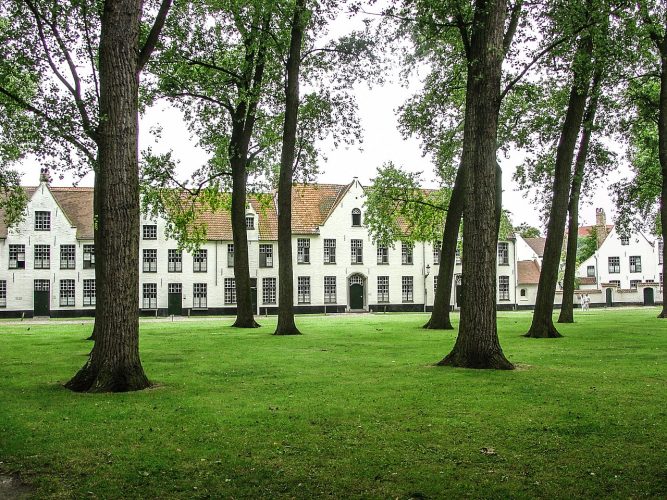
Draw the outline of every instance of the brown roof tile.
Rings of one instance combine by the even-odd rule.
[[[518,261],[517,264],[518,284],[538,284],[540,276],[540,267],[537,261],[533,260],[524,260],[522,261]]]
[[[526,242],[531,248],[539,257],[543,257],[546,240],[546,238],[540,237],[534,238],[523,238]]]

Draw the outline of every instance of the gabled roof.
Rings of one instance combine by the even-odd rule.
[[[540,266],[536,260],[523,260],[517,262],[517,266],[518,284],[538,284],[540,276]]]
[[[599,227],[595,225],[591,226],[590,225],[588,226],[579,226],[578,231],[578,236],[581,237],[585,237],[589,235],[594,228]],[[614,226],[615,225],[609,224],[608,223],[605,227],[606,229],[607,235],[610,233]]]
[[[296,234],[311,234],[319,232],[319,227],[323,225],[351,187],[352,183],[347,185],[327,184],[298,184],[293,187],[292,192],[292,232]]]
[[[524,238],[524,240],[536,254],[539,257],[543,257],[546,240],[546,238],[540,237],[534,238]]]

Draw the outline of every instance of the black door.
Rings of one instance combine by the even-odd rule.
[[[257,280],[256,278],[252,278],[250,279],[251,289],[251,298],[253,311],[257,312]]]
[[[363,309],[364,304],[363,303],[363,285],[356,283],[350,285],[350,309],[355,310],[359,310]]]
[[[613,302],[612,293],[613,293],[611,288],[607,288],[606,291],[606,305],[609,307],[613,306]]]
[[[643,292],[644,298],[644,305],[649,306],[653,306],[654,304],[654,292],[653,288],[644,288]]]
[[[33,314],[36,316],[50,316],[50,280],[34,280],[34,310]]]
[[[179,283],[170,283],[168,286],[168,315],[182,315],[182,285]]]

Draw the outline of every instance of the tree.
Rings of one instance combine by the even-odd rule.
[[[541,233],[539,229],[524,222],[514,228],[514,231],[524,238],[541,238]]]

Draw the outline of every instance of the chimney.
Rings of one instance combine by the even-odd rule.
[[[599,248],[605,240],[608,234],[606,220],[606,216],[605,212],[603,208],[596,208],[596,223],[595,228],[597,239],[597,247]]]
[[[39,177],[40,184],[43,183],[49,184],[51,179],[49,173],[49,168],[47,167],[42,167],[40,170],[40,179]]]

